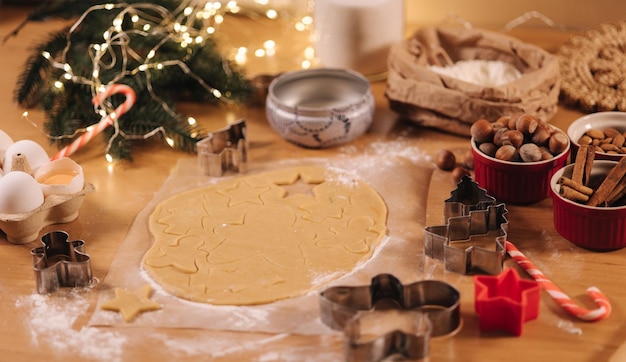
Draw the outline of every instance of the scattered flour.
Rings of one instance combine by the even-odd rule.
[[[449,66],[442,67],[438,66],[430,66],[430,69],[438,74],[447,75],[453,78],[465,81],[469,83],[485,86],[497,86],[509,83],[521,77],[521,72],[510,63],[501,61],[475,60],[461,60]]]
[[[583,333],[582,329],[578,327],[577,327],[570,321],[559,319],[556,324],[558,328],[559,328],[563,330],[568,333],[575,335],[582,335]]]
[[[66,294],[58,293],[47,295],[34,294],[19,298],[16,302],[16,307],[29,310],[29,317],[25,323],[29,324],[33,344],[38,345],[39,343],[51,346],[54,350],[69,352],[80,356],[85,360],[109,361],[113,362],[122,360],[122,348],[127,342],[126,338],[117,333],[105,331],[91,327],[83,327],[79,330],[74,329],[73,325],[78,317],[85,314],[89,307],[89,302],[77,292],[70,292]]]
[[[431,160],[431,158],[425,151],[414,145],[400,139],[394,142],[380,141],[370,143],[365,149],[359,150],[353,145],[344,146],[339,149],[341,155],[351,157],[358,152],[360,152],[359,162],[354,165],[362,170],[368,170],[373,166],[380,165],[382,161],[391,164],[396,162],[395,158],[400,157],[405,158],[416,164]]]

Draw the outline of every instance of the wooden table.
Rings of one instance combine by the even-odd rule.
[[[13,245],[0,235],[0,360],[50,360],[67,361],[90,360],[156,360],[275,361],[340,360],[342,356],[342,335],[320,336],[280,335],[203,330],[88,327],[87,322],[97,300],[98,288],[81,294],[82,306],[75,314],[47,310],[37,303],[46,299],[36,294],[29,250],[38,244]],[[613,357],[626,359],[626,353],[618,349],[626,339],[625,318],[626,290],[623,286],[626,273],[626,250],[598,253],[577,248],[562,238],[552,226],[552,201],[546,200],[531,206],[509,206],[509,238],[542,268],[546,274],[579,303],[592,307],[585,294],[586,287],[595,285],[607,294],[613,305],[613,313],[608,319],[595,323],[579,322],[560,308],[543,292],[539,319],[524,325],[523,335],[517,338],[504,333],[480,333],[478,326],[478,317],[474,311],[472,277],[445,273],[441,276],[461,291],[463,328],[456,336],[431,340],[430,361],[553,361],[603,361]],[[103,156],[102,140],[95,140],[72,157],[84,167],[87,180],[98,190],[86,197],[77,220],[61,227],[71,235],[86,240],[95,278],[103,279],[135,217],[154,196],[179,160],[196,156],[154,146],[139,146],[134,152],[134,162],[109,165]],[[50,155],[57,151],[49,146],[41,127],[45,116],[40,111],[31,111],[30,117],[40,128],[22,119],[22,111],[12,100],[17,76],[29,54],[30,46],[52,30],[60,28],[62,21],[29,24],[20,34],[0,46],[0,94],[1,128],[15,140],[31,139],[45,146]],[[207,128],[216,127],[229,117],[244,117],[249,121],[250,162],[267,162],[289,158],[330,157],[336,154],[336,149],[318,150],[304,149],[283,141],[269,128],[262,108],[228,108],[183,103],[179,109],[182,113],[193,114]],[[376,101],[375,124],[369,133],[354,143],[356,152],[373,142],[385,142],[403,137],[432,157],[442,147],[458,151],[468,149],[468,139],[418,127],[400,120],[390,111],[383,95],[385,82],[372,83]],[[439,225],[442,221],[443,202],[455,187],[448,172],[435,170],[431,181],[427,210],[427,225]],[[512,35],[554,52],[569,36],[559,31],[528,29],[512,31]],[[7,34],[21,21],[28,9],[1,7],[0,12],[0,35]],[[562,106],[552,122],[563,130],[582,113]],[[60,228],[54,225],[44,228],[41,233]],[[65,322],[68,328],[56,328]],[[73,293],[66,293],[64,297],[71,298]]]

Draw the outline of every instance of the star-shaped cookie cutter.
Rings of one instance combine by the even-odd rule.
[[[462,274],[478,273],[497,274],[502,271],[506,253],[505,246],[507,236],[508,222],[506,218],[507,210],[504,203],[496,204],[495,198],[487,195],[486,190],[481,188],[470,177],[464,176],[448,199],[444,203],[444,217],[446,221],[446,225],[430,226],[425,228],[424,251],[426,256],[443,261],[445,269]]]
[[[52,231],[42,236],[41,241],[43,246],[31,249],[31,253],[34,269],[37,289],[38,293],[43,294],[51,293],[63,287],[86,287],[92,284],[92,275],[90,257],[84,253],[84,240],[78,240],[70,241],[67,233],[63,231]]]
[[[457,289],[444,282],[435,280],[424,280],[404,285],[392,274],[380,274],[372,278],[370,285],[360,286],[337,286],[329,288],[320,293],[320,319],[329,327],[338,330],[343,330],[346,338],[346,353],[349,361],[354,356],[361,356],[370,353],[368,360],[373,360],[373,353],[378,357],[385,357],[397,352],[412,358],[421,358],[428,354],[428,348],[430,337],[449,335],[459,330],[461,325],[460,308],[460,294]],[[365,342],[359,343],[357,338],[363,331],[359,330],[365,323],[364,318],[387,318],[380,312],[393,310],[418,313],[423,316],[412,315],[414,328],[408,332],[399,324],[396,329],[390,328]],[[388,346],[382,351],[376,346]],[[374,312],[377,316],[368,316]],[[424,322],[424,318],[429,322]]]
[[[475,310],[479,316],[481,331],[504,330],[518,336],[522,335],[523,323],[538,318],[541,287],[537,281],[521,279],[515,269],[510,268],[496,276],[478,275],[474,277],[475,293]]]
[[[204,175],[216,177],[222,176],[226,171],[245,172],[247,168],[247,154],[248,150],[247,127],[245,119],[242,119],[237,122],[229,125],[221,129],[211,132],[203,139],[197,142],[196,146],[198,157],[198,166]]]

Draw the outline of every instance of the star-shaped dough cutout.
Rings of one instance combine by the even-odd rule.
[[[515,269],[510,268],[496,276],[480,275],[474,276],[475,294],[475,309],[480,318],[480,327],[481,331],[504,330],[517,336],[521,335],[523,323],[537,318],[539,313],[540,286],[536,281],[521,279]]]
[[[190,236],[179,239],[177,245],[167,245],[160,248],[161,255],[156,256],[146,257],[144,263],[153,267],[161,268],[170,266],[184,273],[191,274],[197,272],[198,270],[195,260],[196,257],[201,257],[209,252],[203,251],[199,248],[205,244],[204,240],[196,236]]]
[[[131,293],[126,290],[121,288],[115,288],[115,298],[101,304],[100,308],[104,310],[115,311],[121,313],[126,323],[127,322],[131,322],[138,314],[148,311],[160,310],[161,306],[149,298],[152,291],[151,286],[147,284]]]
[[[219,189],[218,192],[223,195],[228,197],[230,199],[229,206],[231,207],[245,203],[249,203],[261,205],[263,204],[261,197],[262,194],[270,190],[270,187],[264,186],[257,187],[251,185],[244,180],[239,182],[235,185],[231,187],[224,189]]]

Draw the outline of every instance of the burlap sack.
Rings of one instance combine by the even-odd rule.
[[[431,27],[421,29],[405,41],[392,47],[388,61],[389,72],[387,81],[386,96],[392,109],[400,115],[424,126],[437,128],[454,134],[468,135],[471,124],[482,117],[493,122],[501,116],[520,112],[532,114],[547,122],[556,114],[561,80],[557,57],[539,48],[503,34],[477,29]],[[430,65],[444,65],[472,59],[508,61],[522,73],[521,77],[504,85],[489,87],[474,84],[432,71]]]

